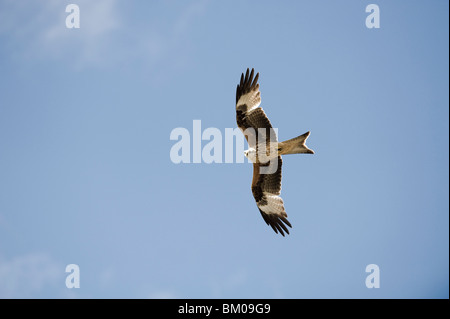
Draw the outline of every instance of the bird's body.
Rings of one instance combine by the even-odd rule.
[[[236,96],[236,118],[238,126],[244,134],[249,144],[249,148],[244,154],[253,164],[252,192],[259,210],[266,223],[272,227],[275,232],[284,236],[284,232],[290,234],[286,226],[292,227],[287,217],[282,198],[279,196],[281,191],[281,174],[282,160],[281,155],[298,153],[315,154],[304,144],[310,133],[308,132],[295,138],[282,142],[278,142],[275,130],[273,128],[263,109],[259,106],[261,102],[258,80],[259,72],[253,80],[254,70],[250,73],[248,68],[245,77],[242,73],[240,83],[237,87]]]

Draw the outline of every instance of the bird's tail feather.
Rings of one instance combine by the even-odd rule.
[[[299,136],[289,140],[282,142],[281,141],[278,145],[278,151],[279,155],[292,154],[298,154],[302,153],[309,154],[314,154],[314,151],[308,148],[305,144],[306,139],[307,139],[310,134],[310,132],[309,131]]]

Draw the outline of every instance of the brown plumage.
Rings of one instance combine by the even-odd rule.
[[[246,73],[241,75],[241,79],[236,91],[236,118],[238,126],[244,134],[249,144],[249,149],[245,154],[253,163],[253,176],[251,188],[254,197],[259,210],[265,222],[272,227],[275,232],[284,236],[285,233],[290,234],[287,227],[292,227],[287,217],[282,198],[279,196],[281,192],[281,176],[282,160],[281,155],[302,153],[309,154],[315,154],[304,144],[310,133],[308,132],[295,138],[282,142],[278,142],[276,133],[271,124],[263,109],[259,107],[261,100],[258,81],[259,73],[254,77],[254,68],[250,72],[248,68]]]

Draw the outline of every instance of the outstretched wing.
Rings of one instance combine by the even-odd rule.
[[[284,236],[284,232],[289,233],[287,226],[292,227],[290,223],[287,219],[287,215],[284,207],[284,203],[281,197],[279,196],[281,191],[281,184],[282,172],[281,174],[282,161],[281,156],[278,156],[277,169],[274,174],[261,174],[260,172],[261,166],[272,165],[269,163],[264,164],[256,163],[253,165],[253,169],[252,192],[260,212],[265,222],[272,227],[272,228],[276,233],[280,232],[280,234]]]
[[[236,91],[236,118],[238,126],[244,134],[250,147],[256,149],[258,155],[261,148],[266,151],[270,149],[270,143],[277,142],[277,135],[263,109],[259,107],[261,100],[258,81],[259,73],[254,77],[254,68],[250,72],[248,68],[244,77],[243,73]],[[256,162],[253,166],[252,192],[259,210],[265,222],[272,227],[275,232],[282,235],[289,234],[287,226],[292,227],[287,218],[282,198],[279,196],[281,191],[281,176],[282,160],[280,155],[279,157],[264,163]],[[269,173],[263,175],[264,168],[268,168]],[[267,166],[270,165],[278,165],[273,169]]]
[[[248,68],[245,75],[242,72],[240,82],[237,86],[236,95],[236,118],[238,126],[244,134],[251,148],[255,148],[258,143],[258,129],[260,129],[260,135],[264,133],[264,138],[266,142],[276,142],[277,138],[276,133],[273,129],[271,124],[263,109],[259,107],[261,100],[258,81],[259,73],[253,78],[254,74],[254,69],[252,68],[251,73]]]

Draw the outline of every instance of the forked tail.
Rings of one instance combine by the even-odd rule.
[[[303,153],[308,154],[314,154],[314,151],[308,148],[305,144],[306,140],[310,134],[310,132],[309,131],[299,136],[289,140],[282,142],[281,141],[278,145],[278,151],[279,155],[292,154],[299,154]]]

